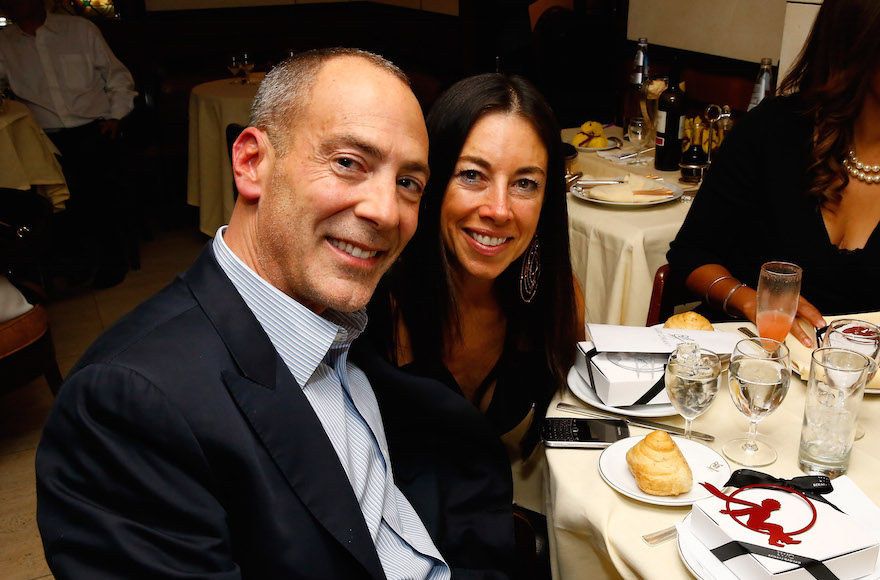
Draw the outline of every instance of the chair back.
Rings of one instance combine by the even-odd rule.
[[[657,271],[655,275],[647,318],[645,326],[653,326],[664,321],[673,315],[676,305],[688,303],[684,287],[680,281],[670,274],[670,268],[668,264],[664,264]]]

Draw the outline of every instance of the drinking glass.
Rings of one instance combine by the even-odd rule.
[[[760,337],[780,342],[784,341],[790,330],[797,311],[802,275],[802,268],[789,262],[772,261],[764,264],[761,269],[757,290],[757,311],[756,322]]]
[[[241,64],[241,68],[244,72],[245,78],[245,84],[251,84],[250,74],[254,67],[254,63],[251,56],[248,52],[244,52],[241,56],[240,62]]]
[[[825,330],[821,346],[826,347],[834,347],[848,349],[863,354],[869,359],[870,363],[866,380],[866,384],[870,382],[876,374],[880,360],[880,327],[865,321],[847,318],[834,320]],[[861,424],[857,424],[855,439],[861,439],[865,433]]]
[[[871,366],[871,358],[849,349],[825,347],[813,351],[806,395],[798,461],[801,470],[808,473],[820,473],[833,478],[846,473],[855,436],[858,413],[862,399],[867,375]]]
[[[647,143],[650,136],[650,128],[649,124],[644,117],[639,116],[631,119],[628,126],[627,131],[629,140],[636,147],[636,160],[630,163],[636,165],[643,165],[644,163],[641,159],[641,153]]]
[[[768,443],[757,441],[757,424],[776,409],[780,405],[786,394],[790,383],[790,355],[788,347],[779,341],[767,338],[751,338],[738,342],[731,356],[729,371],[729,388],[732,400],[740,412],[750,421],[748,437],[731,440],[724,444],[722,451],[727,458],[746,467],[753,467],[771,464],[777,459],[777,453]]]
[[[231,84],[236,84],[240,82],[237,78],[242,66],[240,59],[235,55],[233,55],[228,58],[227,63],[227,67],[233,77]]]
[[[669,357],[665,372],[665,387],[671,403],[676,410],[685,420],[685,438],[691,439],[693,420],[702,414],[709,408],[717,394],[720,382],[721,366],[719,356],[692,343],[681,344]]]

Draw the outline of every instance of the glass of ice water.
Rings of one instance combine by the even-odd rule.
[[[685,438],[691,439],[693,420],[702,414],[709,408],[718,392],[721,373],[720,358],[713,352],[699,348],[698,344],[686,343],[680,345],[670,356],[665,371],[665,387],[671,403],[679,414],[685,419]]]
[[[722,451],[727,458],[743,466],[750,467],[769,465],[777,459],[777,452],[768,443],[757,441],[757,424],[774,411],[781,403],[787,393],[790,381],[790,355],[788,347],[779,341],[767,338],[751,338],[738,342],[731,356],[729,371],[729,388],[732,400],[740,412],[744,414],[749,421],[749,432],[746,438],[733,439],[724,444]]]
[[[855,436],[859,407],[863,397],[865,383],[871,368],[871,361],[867,356],[849,349],[826,347],[813,351],[807,388],[799,452],[799,466],[803,472],[824,474],[832,478],[846,473]]]

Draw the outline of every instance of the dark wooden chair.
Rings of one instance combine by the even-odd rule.
[[[546,517],[541,514],[514,504],[514,527],[517,557],[517,573],[515,578],[534,580],[550,580],[551,576],[550,555],[547,522]]]
[[[47,311],[40,305],[35,305],[33,309],[0,325],[0,385],[5,390],[19,387],[39,377],[44,376],[53,394],[57,392],[63,380],[57,364],[54,347],[49,328]]]
[[[676,306],[689,302],[683,283],[671,274],[669,264],[665,264],[657,270],[654,279],[651,298],[646,322],[646,326],[652,326],[661,322],[673,315]]]

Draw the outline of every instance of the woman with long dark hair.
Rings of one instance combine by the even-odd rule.
[[[549,106],[533,86],[521,78],[486,73],[459,81],[438,99],[427,118],[430,147],[429,162],[432,174],[421,203],[419,229],[371,304],[369,331],[396,365],[416,374],[437,378],[478,406],[508,445],[515,467],[515,498],[523,504],[520,480],[527,479],[542,454],[534,452],[538,438],[537,428],[555,391],[562,385],[573,361],[575,343],[583,334],[583,300],[575,284],[570,265],[563,160],[559,151],[560,133]]]
[[[799,264],[804,270],[798,316],[817,327],[826,325],[820,313],[832,314],[880,311],[880,236],[877,232],[880,219],[880,4],[875,0],[825,0],[799,59],[780,85],[780,97],[767,99],[742,119],[724,142],[668,255],[673,272],[685,278],[686,286],[712,306],[754,321],[756,316],[755,284],[764,261],[781,259]],[[791,333],[809,347],[813,342],[796,323]]]

